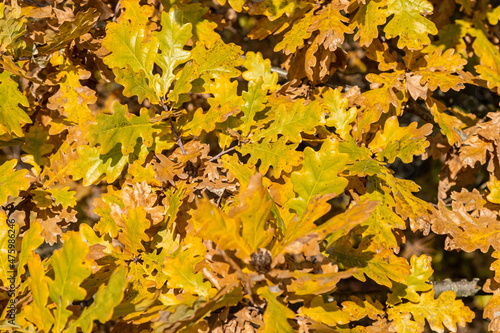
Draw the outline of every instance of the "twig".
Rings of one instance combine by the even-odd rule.
[[[441,281],[437,281],[433,282],[433,286],[435,294],[435,297],[437,297],[441,294],[446,291],[454,291],[457,297],[470,297],[475,295],[480,292],[482,288],[480,284],[482,282],[479,278],[475,278],[470,281],[463,279],[458,281],[454,281],[447,279]]]
[[[470,281],[465,279],[457,281],[452,281],[451,279],[447,279],[440,281],[435,281],[431,283],[434,291],[434,297],[436,298],[444,292],[447,291],[454,291],[457,298],[471,297],[477,295],[484,295],[488,294],[482,291],[482,284],[485,282],[477,277]],[[335,292],[330,295],[332,301],[334,300],[338,302],[349,301],[352,295],[361,298],[369,296],[370,298],[384,302],[386,301],[389,290],[390,289],[382,287],[378,289],[367,291],[347,291]]]
[[[172,118],[169,118],[169,120],[172,132],[173,132],[176,138],[176,141],[181,150],[181,151],[183,155],[187,155],[186,151],[183,145],[182,140],[179,134],[175,128]],[[160,98],[160,104],[164,110],[165,111],[168,113],[170,112],[164,101],[164,97]]]
[[[288,71],[282,68],[273,66],[272,68],[271,66],[271,72],[273,72],[277,73],[279,78],[287,80],[288,78]]]
[[[425,107],[419,104],[413,100],[410,100],[408,105],[410,111],[425,121],[432,124],[435,123],[435,122],[432,115],[429,110]]]
[[[210,158],[208,161],[212,162],[212,161],[216,160],[222,156],[223,155],[236,149],[239,146],[234,146],[232,147],[227,149]]]
[[[238,143],[238,145],[231,147],[223,151],[222,151],[216,155],[210,158],[208,161],[212,162],[212,161],[216,160],[221,157],[221,156],[234,150],[242,144],[248,143],[250,140],[246,139],[248,140],[243,140]]]

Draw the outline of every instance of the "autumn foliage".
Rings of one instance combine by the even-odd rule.
[[[497,111],[500,85],[500,8],[494,0],[200,0],[109,0],[11,0],[0,3],[0,206],[0,300],[2,332],[393,332],[454,331],[479,319],[491,331],[500,332],[500,115]],[[450,253],[475,253],[468,263],[482,256],[491,268],[482,292],[490,295],[482,306],[460,299],[453,290],[435,293],[432,280],[458,277],[442,257]],[[416,246],[434,238],[431,247]],[[404,173],[405,167],[421,171]]]

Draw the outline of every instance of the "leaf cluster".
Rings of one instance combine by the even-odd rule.
[[[436,295],[432,286],[434,273],[432,251],[454,250],[490,253],[493,273],[483,289],[492,294],[483,311],[492,332],[499,332],[500,235],[500,120],[497,110],[500,85],[499,9],[489,0],[334,0],[330,1],[246,0],[53,1],[47,2],[10,0],[0,4],[0,142],[3,153],[0,168],[0,281],[1,329],[14,332],[92,332],[109,327],[118,332],[393,332],[454,331],[472,321],[476,315],[452,290]],[[435,166],[436,177],[425,182],[412,175],[402,175],[396,165],[419,166],[423,162]],[[415,247],[423,237],[445,236],[444,250]],[[9,317],[8,305],[16,303],[15,319]],[[9,228],[15,220],[14,239]]]

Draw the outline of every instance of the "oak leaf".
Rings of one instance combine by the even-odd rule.
[[[7,161],[0,166],[0,202],[3,206],[7,200],[9,195],[10,196],[16,197],[20,191],[28,189],[30,182],[26,176],[28,173],[27,169],[17,170],[14,169],[18,162],[16,159]]]
[[[429,143],[425,140],[425,136],[429,135],[432,131],[432,124],[426,124],[417,130],[417,122],[412,123],[407,127],[399,127],[399,121],[394,115],[386,120],[383,131],[377,132],[374,139],[370,142],[369,147],[374,153],[376,153],[379,160],[387,159],[390,164],[398,157],[405,163],[411,163],[413,160],[413,156],[424,152]]]
[[[323,99],[326,121],[326,126],[335,127],[335,131],[342,139],[347,140],[349,133],[352,128],[351,123],[353,123],[358,113],[357,109],[353,107],[348,108],[348,99],[341,96],[340,89],[328,89],[323,95]]]
[[[304,158],[301,170],[292,173],[291,179],[298,197],[291,200],[288,206],[296,211],[300,216],[305,213],[307,206],[314,196],[334,193],[337,195],[342,193],[347,185],[348,181],[344,178],[337,175],[345,168],[347,161],[347,155],[339,152],[338,141],[327,139],[323,144],[320,150],[316,152],[308,146],[304,151]]]
[[[383,25],[387,19],[387,13],[385,13],[388,0],[369,0],[358,5],[359,7],[355,15],[351,21],[351,26],[358,29],[354,37],[357,39],[362,46],[369,46],[378,35],[378,26]]]
[[[300,19],[295,22],[294,23],[289,31],[286,32],[281,40],[274,48],[274,52],[283,51],[284,55],[288,55],[295,52],[297,48],[304,45],[304,40],[308,39],[311,36],[312,32],[309,28],[313,20],[313,11],[309,11]],[[314,19],[316,19],[315,15]]]
[[[33,299],[33,301],[22,309],[20,315],[25,317],[29,321],[36,325],[39,329],[49,332],[54,323],[55,319],[51,310],[47,306],[50,292],[49,289],[49,282],[51,281],[45,274],[44,266],[38,254],[32,254],[31,258],[27,262],[28,268],[30,275],[27,280],[27,284],[30,288]]]
[[[262,184],[261,176],[257,175],[251,177],[248,187],[239,195],[239,205],[231,208],[227,214],[221,211],[209,202],[206,198],[199,201],[197,209],[192,212],[192,222],[196,235],[204,239],[214,241],[220,249],[227,250],[236,250],[239,258],[246,261],[250,259],[252,253],[261,248],[265,248],[273,237],[272,230],[267,227],[267,221],[271,212],[272,202],[265,189]]]
[[[34,252],[44,241],[41,235],[42,229],[42,225],[38,223],[33,223],[30,227],[28,231],[23,235],[21,246],[21,250],[19,254],[18,269],[18,279],[21,279],[22,274],[24,274],[25,270],[25,266],[30,259],[34,256]]]
[[[211,283],[204,281],[204,275],[200,272],[194,272],[194,268],[196,264],[202,261],[206,250],[201,241],[201,239],[197,239],[194,237],[187,237],[178,249],[173,253],[166,257],[162,271],[168,277],[167,286],[170,288],[182,288],[185,293],[195,294],[204,297],[208,297],[213,290],[211,290]]]
[[[487,87],[497,92],[500,88],[500,52],[496,46],[489,40],[489,37],[482,28],[475,28],[467,30],[475,39],[472,46],[476,54],[479,56],[480,64],[475,66],[475,68],[481,78],[487,81]],[[482,23],[477,22],[476,18],[474,24],[477,27],[481,27]]]
[[[403,298],[415,303],[418,303],[420,298],[418,292],[426,292],[432,289],[432,286],[429,280],[433,273],[433,270],[431,264],[432,258],[423,254],[419,257],[413,255],[410,260],[411,270],[410,275],[408,275],[405,283],[395,283],[392,288],[392,293],[389,294],[388,303],[394,305],[401,303]]]
[[[441,333],[445,332],[445,327],[451,331],[456,331],[457,325],[461,326],[465,326],[467,322],[471,322],[475,315],[469,308],[465,306],[461,300],[456,300],[454,291],[447,291],[443,293],[436,299],[434,297],[434,290],[429,291],[421,294],[417,303],[411,302],[400,304],[388,310],[389,319],[393,320],[393,325],[397,328],[401,329],[410,324],[420,331],[424,329],[426,319],[433,331]],[[413,321],[409,318],[413,316]]]
[[[247,69],[242,73],[242,77],[247,81],[257,83],[260,77],[262,81],[261,85],[263,90],[270,90],[268,91],[273,92],[280,86],[277,84],[278,80],[278,73],[271,71],[271,61],[268,59],[264,59],[261,53],[247,52],[245,55],[245,60],[243,66]],[[251,92],[250,86],[248,92]]]
[[[110,277],[107,285],[101,285],[94,296],[94,301],[90,306],[86,308],[78,318],[70,323],[67,329],[68,332],[76,332],[78,327],[85,333],[90,333],[93,328],[93,323],[95,319],[104,324],[112,318],[114,308],[122,301],[124,291],[127,285],[127,269],[123,266],[118,266],[113,272]]]
[[[441,131],[446,137],[449,144],[452,145],[462,142],[462,137],[459,131],[465,127],[466,125],[459,119],[457,117],[446,114],[446,106],[442,103],[430,97],[426,102],[433,116],[435,121],[440,127]]]
[[[12,52],[18,52],[18,50],[25,47],[25,42],[21,38],[26,32],[26,25],[27,21],[22,12],[22,8],[14,2],[11,7],[0,4],[0,52],[5,52],[9,50]]]
[[[348,323],[351,321],[351,317],[349,313],[343,311],[337,304],[337,302],[325,302],[322,296],[317,296],[312,299],[309,306],[304,306],[299,309],[298,313],[308,317],[318,322],[334,327],[338,325],[343,325]]]
[[[47,31],[45,35],[45,45],[37,49],[37,50],[40,55],[50,54],[64,48],[68,44],[73,40],[89,32],[99,17],[100,13],[93,8],[89,8],[86,12],[78,12],[74,20],[72,21],[66,21],[59,27],[57,32],[52,30]]]
[[[404,258],[398,257],[394,254],[393,250],[386,249],[376,253],[372,251],[369,242],[365,240],[355,249],[351,247],[348,241],[339,245],[334,248],[331,256],[343,267],[348,268],[356,268],[356,272],[352,275],[360,281],[366,281],[365,275],[379,284],[391,287],[393,282],[404,283],[410,272],[411,267]]]
[[[78,158],[72,161],[67,172],[72,176],[74,180],[78,180],[83,179],[83,185],[86,186],[100,182],[104,178],[110,183],[117,179],[121,174],[123,170],[132,158],[132,154],[124,157],[118,145],[105,154],[100,154],[100,147],[91,147],[87,145],[77,147]]]
[[[301,133],[313,133],[316,126],[320,125],[324,122],[322,109],[318,107],[318,103],[314,101],[306,105],[304,99],[299,99],[293,102],[289,102],[280,98],[269,100],[273,108],[267,115],[265,122],[270,122],[268,127],[259,131],[254,134],[253,139],[258,140],[263,139],[268,142],[278,140],[278,135],[282,135],[288,140],[292,142],[301,142]]]
[[[293,271],[294,272],[285,271],[277,273],[272,273],[275,277],[291,279],[291,280],[287,286],[287,291],[296,295],[319,295],[328,293],[335,289],[338,283],[341,279],[345,279],[351,277],[354,270],[339,271],[338,266],[329,264],[321,265],[321,273],[317,274],[313,272]]]
[[[487,184],[488,188],[490,192],[487,197],[488,201],[492,202],[493,203],[500,204],[500,180],[499,180],[493,176]]]
[[[433,10],[432,4],[427,0],[418,0],[410,2],[403,0],[387,0],[387,16],[394,15],[384,29],[387,38],[392,38],[399,37],[397,44],[398,48],[402,49],[406,47],[411,50],[420,50],[426,45],[430,44],[430,40],[429,35],[436,35],[438,31],[434,23],[428,19],[422,16],[422,14],[431,14]]]
[[[346,9],[346,4],[341,1],[333,1],[328,4],[317,11],[314,15],[312,22],[307,30],[307,31],[312,32],[319,31],[318,35],[314,42],[321,45],[328,50],[333,51],[343,43],[345,34],[349,34],[353,32],[352,28],[345,24],[349,19],[341,14],[341,11]]]
[[[75,196],[76,192],[75,191],[71,191],[69,190],[69,186],[67,186],[63,188],[57,188],[48,189],[48,191],[54,200],[56,204],[61,204],[61,206],[65,209],[75,206],[77,202]]]
[[[26,113],[19,105],[26,107],[29,106],[28,100],[18,89],[17,83],[12,79],[11,75],[12,74],[5,70],[0,75],[0,99],[2,103],[0,107],[0,135],[7,134],[12,134],[18,137],[23,137],[24,133],[21,127],[26,124],[32,123],[32,121]]]
[[[256,115],[264,110],[267,99],[265,92],[265,87],[266,85],[260,76],[256,81],[250,81],[248,85],[248,90],[242,93],[242,97],[244,101],[244,103],[241,108],[243,115],[241,118],[242,123],[238,128],[241,132],[243,136],[248,136],[252,128],[253,127],[257,127],[257,120],[255,120]]]
[[[273,177],[279,178],[282,172],[290,172],[292,168],[300,164],[302,160],[302,153],[295,150],[299,144],[287,144],[285,137],[280,137],[276,142],[248,143],[236,149],[243,155],[250,155],[248,163],[255,166],[260,159],[259,172],[265,175],[271,167]]]
[[[90,125],[88,136],[89,141],[93,146],[100,144],[100,153],[104,155],[111,151],[116,145],[121,144],[121,152],[126,156],[133,152],[139,139],[147,147],[151,147],[153,143],[153,136],[160,131],[153,123],[149,122],[150,116],[149,112],[146,108],[141,109],[140,117],[128,112],[128,107],[117,102],[113,106],[113,115],[101,114],[97,116],[97,124]]]
[[[264,327],[260,327],[260,332],[267,333],[290,333],[295,332],[290,325],[287,320],[295,318],[295,313],[290,309],[279,301],[277,297],[279,293],[278,294],[270,290],[271,287],[265,286],[258,289],[257,293],[267,301],[267,305],[264,314]]]
[[[364,227],[362,234],[366,236],[369,235],[376,244],[381,248],[391,248],[396,250],[399,249],[399,243],[394,234],[392,229],[399,229],[404,230],[406,227],[405,221],[400,216],[394,212],[395,203],[394,199],[390,194],[390,188],[376,177],[369,177],[371,185],[367,187],[367,193],[359,198],[379,202],[368,219],[359,225]]]
[[[244,102],[241,96],[237,95],[237,91],[238,81],[230,81],[229,77],[224,76],[206,85],[207,92],[213,93],[214,97],[207,99],[211,107],[208,111],[204,112],[201,108],[197,109],[190,119],[182,129],[183,133],[198,136],[204,131],[208,133],[214,130],[217,124],[226,121],[230,115],[234,115],[240,111],[240,109]]]
[[[23,151],[33,156],[31,160],[39,166],[44,165],[48,162],[48,157],[44,156],[53,151],[54,145],[48,142],[49,134],[47,130],[41,126],[32,126],[25,136],[25,141],[23,145]],[[25,159],[26,155],[22,157]]]
[[[55,304],[56,308],[53,313],[54,317],[54,332],[61,332],[64,328],[72,312],[66,308],[75,300],[83,300],[87,294],[86,290],[79,285],[91,274],[91,268],[84,263],[85,258],[89,250],[87,246],[76,232],[66,232],[63,237],[63,248],[55,251],[52,257],[52,264],[54,271],[54,280],[48,280],[50,297]]]

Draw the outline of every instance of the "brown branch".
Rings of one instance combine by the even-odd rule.
[[[432,124],[435,123],[434,119],[430,111],[425,107],[413,100],[410,100],[408,105],[409,109],[408,110],[419,117],[423,120],[427,122]]]
[[[185,155],[187,154],[185,149],[180,135],[176,129],[173,121],[171,117],[170,116],[169,120],[172,132],[173,132],[176,138],[176,142],[177,144],[180,148],[183,155]],[[160,104],[164,110],[165,111],[168,113],[170,113],[170,111],[166,105],[164,101],[164,97],[160,98]]]
[[[232,147],[227,149],[210,158],[208,161],[211,162],[218,159],[219,158],[223,155],[232,151],[236,149],[239,146],[234,146]]]
[[[248,143],[251,140],[243,140],[238,143],[238,145],[234,146],[222,151],[216,155],[210,158],[208,161],[212,162],[212,161],[216,160],[221,157],[221,156],[234,150],[242,144]]]

